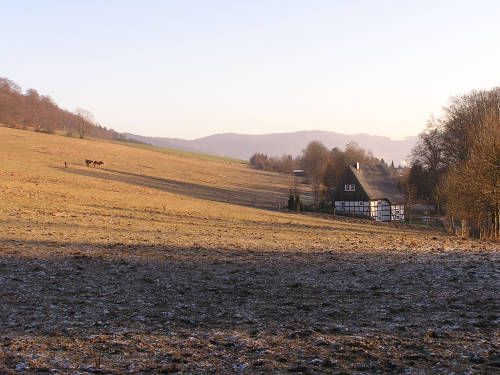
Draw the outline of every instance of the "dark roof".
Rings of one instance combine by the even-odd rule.
[[[370,200],[387,199],[392,204],[398,204],[405,203],[406,200],[403,194],[402,195],[388,172],[381,166],[368,167],[359,169],[359,170],[350,165],[350,169],[358,180],[367,194]]]

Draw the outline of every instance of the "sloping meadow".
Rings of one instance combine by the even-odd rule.
[[[498,354],[498,244],[450,237],[441,232],[341,218],[329,218],[278,212],[276,204],[287,197],[288,177],[255,171],[242,164],[199,160],[92,141],[0,128],[0,373],[44,372],[69,373],[344,373],[454,373],[494,372],[500,365]],[[85,158],[105,162],[101,167],[86,167]]]

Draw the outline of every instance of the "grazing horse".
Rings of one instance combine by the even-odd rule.
[[[96,166],[100,166],[104,164],[104,162],[100,161],[93,161],[93,165]]]
[[[86,159],[85,160],[87,167],[88,167],[94,162],[92,160]]]

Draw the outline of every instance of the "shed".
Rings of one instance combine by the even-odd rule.
[[[302,177],[306,176],[305,175],[305,171],[302,169],[293,169],[295,170],[291,170],[293,171],[291,172],[293,176]]]

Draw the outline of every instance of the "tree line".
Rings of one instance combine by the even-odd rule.
[[[63,131],[70,135],[75,134],[83,138],[87,136],[97,137],[106,139],[127,140],[127,138],[114,130],[101,126],[95,122],[90,112],[82,109],[77,109],[74,113],[60,108],[52,99],[49,95],[41,95],[34,89],[29,89],[23,94],[21,87],[9,79],[0,77],[0,124],[10,127],[25,129],[31,128],[37,131],[52,133],[56,131]]]
[[[307,176],[311,185],[316,206],[318,206],[322,201],[331,200],[330,193],[338,184],[348,166],[353,165],[358,162],[365,167],[377,165],[381,165],[389,171],[395,173],[396,170],[393,161],[389,167],[384,160],[374,157],[372,153],[363,149],[356,142],[349,142],[343,151],[338,148],[334,148],[330,150],[319,141],[311,141],[300,155],[294,158],[290,155],[284,155],[281,157],[270,157],[264,154],[256,153],[249,160],[250,165],[258,169],[290,174],[293,170],[302,169]]]
[[[408,179],[416,198],[434,203],[439,211],[445,210],[453,229],[464,235],[479,237],[500,238],[499,216],[500,190],[500,86],[491,90],[473,91],[465,95],[452,98],[440,117],[430,119],[424,132],[420,134],[419,140],[412,153],[412,163]]]

